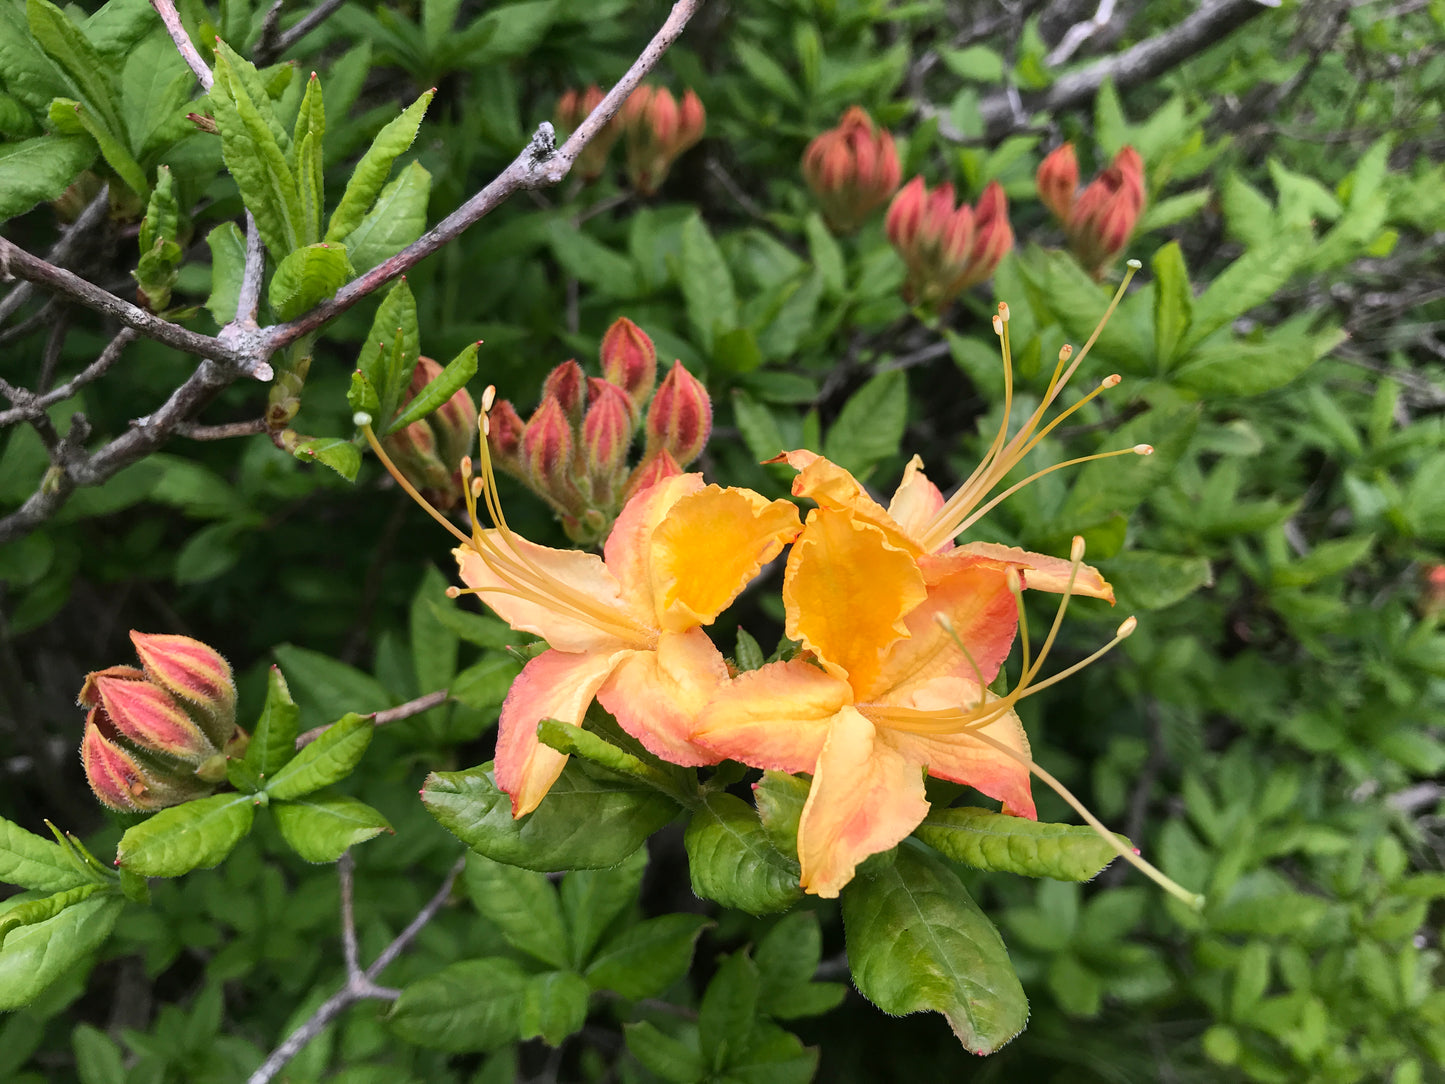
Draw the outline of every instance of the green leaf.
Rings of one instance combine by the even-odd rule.
[[[246,207],[252,213],[263,240],[275,260],[283,259],[302,244],[304,225],[300,193],[280,140],[285,134],[274,129],[275,117],[268,97],[254,92],[254,69],[222,43],[217,44],[215,82],[209,97],[221,138],[223,160],[236,182]]]
[[[126,901],[113,892],[95,895],[43,922],[21,928],[8,937],[0,951],[0,1012],[19,1009],[37,997],[54,982],[100,947],[106,940]]]
[[[738,308],[732,277],[720,249],[700,216],[694,215],[687,220],[681,231],[680,265],[677,277],[684,299],[689,321],[699,334],[702,345],[710,351],[716,334],[728,332],[738,326]]]
[[[1194,215],[1209,203],[1213,193],[1207,188],[1198,188],[1154,203],[1148,206],[1137,224],[1137,233],[1141,234],[1170,227]]]
[[[359,762],[370,743],[375,729],[372,716],[349,713],[330,726],[271,777],[265,788],[268,795],[275,800],[291,800],[331,785],[348,776]]]
[[[634,777],[661,791],[679,791],[687,785],[667,769],[647,762],[609,742],[596,734],[558,720],[545,719],[539,722],[537,731],[539,740],[559,752],[569,755],[578,755],[621,775]]]
[[[360,451],[352,441],[339,438],[313,438],[297,444],[293,451],[295,458],[305,461],[318,462],[334,471],[349,482],[354,482],[360,467],[361,459]]]
[[[842,296],[847,288],[845,260],[841,248],[824,223],[820,215],[815,212],[809,215],[804,224],[805,233],[808,240],[811,263],[821,276],[827,296],[836,298]]]
[[[1118,515],[1126,515],[1139,505],[1150,492],[1168,480],[1191,438],[1198,419],[1198,412],[1191,406],[1156,408],[1120,426],[1110,438],[1110,447],[1128,447],[1138,444],[1149,444],[1155,449],[1152,455],[1089,462],[1080,469],[1067,498],[1049,528],[1052,535],[1065,535],[1080,532],[1103,523]]]
[[[75,89],[56,65],[39,46],[30,32],[25,13],[18,4],[0,4],[0,71],[4,72],[4,88],[33,114],[42,115],[52,97],[69,94]]]
[[[1269,299],[1288,282],[1308,252],[1312,242],[1308,231],[1292,231],[1276,235],[1268,246],[1247,251],[1216,276],[1195,302],[1191,326],[1179,349],[1181,355],[1189,352],[1206,337]]]
[[[578,967],[587,962],[606,928],[635,902],[647,867],[647,851],[640,848],[618,866],[604,870],[576,870],[563,877],[559,892],[561,906],[569,936],[572,966]]]
[[[907,422],[907,382],[902,370],[891,370],[875,375],[849,398],[828,431],[824,443],[824,456],[860,478],[881,460],[898,452]]]
[[[809,794],[810,784],[807,780],[782,772],[768,770],[754,787],[754,796],[760,820],[774,848],[781,854],[794,856],[797,852],[797,833],[803,807]]]
[[[82,1023],[75,1028],[70,1037],[76,1061],[76,1068],[81,1084],[115,1084],[125,1080],[125,1070],[120,1047],[102,1031],[88,1024]]]
[[[521,820],[512,820],[510,798],[495,785],[491,762],[466,771],[429,774],[422,790],[422,802],[435,818],[471,848],[495,860],[542,871],[611,867],[629,856],[652,834],[676,816],[677,804],[654,789],[574,761],[569,763],[540,806]]]
[[[805,1048],[797,1037],[768,1021],[760,1020],[755,1025],[745,1046],[736,1052],[729,1050],[725,1079],[743,1084],[808,1084],[815,1079],[819,1058],[819,1048]]]
[[[123,182],[142,199],[149,199],[150,186],[142,169],[120,139],[81,102],[61,97],[52,101],[49,110],[49,119],[54,127],[65,134],[74,135],[82,131],[94,139],[103,157]]]
[[[289,644],[283,644],[273,649],[277,661],[287,675],[288,684],[302,707],[302,727],[314,726],[344,713],[354,705],[373,712],[391,706],[396,702],[373,677],[328,655]]]
[[[377,810],[354,798],[340,795],[314,795],[291,801],[277,801],[270,804],[279,831],[288,844],[305,862],[328,863],[335,861],[352,846],[393,830],[387,819]]]
[[[772,413],[766,405],[758,402],[744,390],[735,388],[732,393],[734,419],[751,455],[760,461],[765,461],[778,455],[786,449],[787,443]]]
[[[282,259],[274,272],[268,291],[268,302],[274,315],[283,322],[294,319],[335,294],[350,278],[352,271],[345,246],[323,242],[296,249]]]
[[[380,412],[377,416],[377,424],[384,424],[396,410],[404,390],[408,387],[420,350],[420,336],[416,305],[406,280],[402,277],[386,294],[379,305],[366,340],[358,357],[357,367],[376,391],[380,401]]]
[[[380,413],[380,398],[368,378],[359,370],[353,370],[347,396],[347,403],[353,413],[362,412],[375,419]]]
[[[580,1031],[586,1020],[591,989],[583,977],[572,971],[555,971],[533,976],[524,990],[520,1014],[520,1036],[523,1040],[540,1038],[550,1046],[557,1047],[568,1037]]]
[[[426,229],[427,211],[430,196],[431,174],[416,161],[408,164],[395,179],[384,187],[371,209],[346,239],[353,263],[359,272],[367,271],[398,253],[421,236]]]
[[[436,378],[425,386],[407,405],[386,429],[386,433],[398,431],[427,416],[445,403],[475,375],[477,368],[477,357],[480,344],[475,342],[468,345],[450,362]]]
[[[1171,377],[1180,386],[1205,395],[1256,396],[1286,385],[1304,373],[1317,359],[1336,345],[1344,336],[1329,329],[1319,335],[1309,335],[1302,326],[1312,315],[1304,312],[1299,318],[1263,332],[1258,341],[1234,341],[1193,349]]]
[[[210,868],[220,863],[250,830],[254,815],[254,797],[242,794],[221,794],[193,801],[161,811],[127,830],[118,845],[116,864],[133,873],[150,877],[176,877],[195,869]]]
[[[1210,562],[1206,557],[1166,554],[1137,550],[1129,550],[1100,562],[1104,574],[1116,588],[1121,603],[1126,611],[1163,609],[1172,606],[1202,588],[1213,584],[1213,574]]]
[[[269,668],[266,701],[254,726],[243,760],[256,770],[260,779],[268,779],[296,756],[295,742],[299,731],[300,713],[292,697],[283,673],[276,665]]]
[[[708,794],[701,807],[693,815],[684,837],[693,892],[700,897],[757,915],[784,910],[801,897],[798,860],[775,850],[754,809],[735,796],[722,792]]]
[[[413,144],[423,117],[435,92],[429,89],[401,114],[380,131],[357,165],[330,220],[325,237],[329,241],[340,241],[356,230],[377,199],[396,159]]]
[[[558,262],[567,273],[605,296],[615,298],[629,298],[637,296],[639,289],[637,269],[630,258],[597,241],[569,220],[556,218],[549,225],[549,242]]]
[[[1107,309],[1113,291],[1103,289],[1066,253],[1031,249],[1018,255],[1014,265],[1036,289],[1039,303],[1055,316],[1067,335],[1077,344],[1086,341],[1094,332]],[[1099,333],[1092,353],[1101,365],[1132,373],[1152,373],[1155,368],[1155,345],[1151,326],[1139,326],[1135,298],[1147,297],[1148,287],[1127,297]]]
[[[97,149],[93,140],[84,136],[47,135],[12,143],[0,144],[0,220],[8,219],[28,211],[38,203],[59,197],[78,175],[95,160]]]
[[[1124,112],[1112,78],[1106,78],[1100,86],[1095,99],[1095,134],[1101,153],[1110,157],[1116,155],[1130,140],[1130,126]]]
[[[463,880],[475,908],[499,929],[509,944],[554,967],[568,966],[570,956],[567,931],[557,893],[546,874],[495,861],[474,852],[468,856]]]
[[[120,115],[111,73],[116,70],[114,64],[107,63],[81,31],[62,10],[47,0],[27,0],[26,13],[31,33],[44,50],[74,82],[87,103],[103,121],[105,128],[119,140],[124,141],[126,130]],[[148,189],[140,194],[148,195]]]
[[[744,951],[725,957],[704,993],[699,1010],[699,1043],[705,1064],[718,1071],[730,1063],[736,1054],[747,1047],[750,1036],[757,1019],[760,979],[757,967]]]
[[[0,881],[39,892],[58,892],[86,883],[88,878],[73,865],[59,846],[27,831],[9,820],[0,817]]]
[[[1193,296],[1186,265],[1178,242],[1172,241],[1155,252],[1152,262],[1155,279],[1155,306],[1154,317],[1156,350],[1160,371],[1166,370],[1173,359],[1180,343],[1188,331],[1192,315]]]
[[[114,884],[89,882],[49,896],[31,900],[12,906],[0,913],[0,947],[4,944],[7,936],[15,929],[44,922],[56,916],[69,907],[77,905],[99,892],[113,891]]]
[[[843,913],[849,963],[857,989],[883,1011],[897,1016],[926,1009],[942,1013],[965,1048],[980,1055],[996,1051],[1021,1031],[1028,1019],[1028,1003],[998,932],[969,895],[957,877],[940,862],[904,844],[893,864],[856,878],[843,892]]]
[[[540,43],[556,18],[557,0],[522,0],[489,11],[466,29],[467,36],[475,34],[479,43],[468,59],[472,64],[495,64],[500,61],[523,56],[530,52]]]
[[[812,981],[821,960],[822,941],[817,915],[810,911],[795,911],[783,917],[757,943],[755,958],[761,980],[759,1008],[762,1013],[775,1019],[792,1019],[824,1014],[835,1008],[846,995],[846,987],[840,983]]]
[[[913,834],[950,858],[980,869],[1073,881],[1089,881],[1116,857],[1118,853],[1089,827],[1061,824],[1041,823],[973,807],[933,808]],[[1118,837],[1128,847],[1128,840]]]
[[[308,81],[296,120],[292,137],[293,152],[291,164],[297,178],[302,210],[303,238],[308,244],[321,240],[321,219],[324,209],[323,166],[323,145],[325,129],[325,107],[320,80],[314,71]]]
[[[507,655],[494,654],[488,656],[457,674],[449,688],[451,699],[476,710],[494,710],[500,707],[520,672],[521,666],[517,660]]]
[[[625,1041],[629,1052],[650,1072],[675,1084],[692,1084],[703,1079],[706,1071],[701,1055],[695,1045],[669,1036],[648,1021],[624,1024]]]
[[[585,976],[594,990],[612,990],[624,997],[636,1000],[659,995],[685,975],[691,965],[695,943],[703,929],[712,924],[704,915],[673,913],[642,921],[626,928],[602,947],[585,971]]]
[[[521,1037],[520,1011],[530,977],[516,962],[499,957],[456,962],[404,988],[387,1019],[392,1030],[406,1041],[430,1048],[453,1052],[483,1051],[495,1049]]]
[[[1265,195],[1232,170],[1226,174],[1221,186],[1220,199],[1226,227],[1230,236],[1251,249],[1269,247],[1278,237],[1274,206]]]
[[[218,226],[208,234],[206,240],[211,252],[212,278],[211,293],[205,304],[217,324],[223,326],[235,319],[245,261],[245,238],[235,223],[227,222]]]

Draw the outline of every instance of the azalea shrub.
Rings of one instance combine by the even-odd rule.
[[[1440,4],[1111,5],[774,0],[728,5],[542,0],[299,4],[0,1],[0,490],[0,1076],[25,1082],[990,1080],[1437,1081],[1445,1058],[1439,900],[1445,897],[1445,552],[1439,260],[1445,169],[1437,164],[1445,14]]]

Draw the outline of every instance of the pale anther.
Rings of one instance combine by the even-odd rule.
[[[495,385],[489,385],[485,389],[482,395],[481,402],[481,412],[484,414],[490,411],[495,400],[496,392]]]
[[[1137,627],[1137,618],[1131,615],[1120,625],[1115,636],[1121,639],[1127,637],[1133,633]]]
[[[370,425],[373,419],[369,413],[362,411],[358,411],[353,416],[353,423],[358,427],[364,427]]]
[[[1081,562],[1084,556],[1086,547],[1085,541],[1082,536],[1074,536],[1071,545],[1071,561],[1075,563]]]
[[[1118,374],[1112,374],[1101,380],[1101,386],[1105,388],[1111,388],[1116,386],[1122,381],[1122,377]]]
[[[1138,444],[1131,449],[1135,454],[1148,456],[1153,454],[1154,448],[1148,444]]]

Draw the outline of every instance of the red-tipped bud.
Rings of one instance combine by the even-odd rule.
[[[572,479],[573,429],[556,397],[546,396],[525,427],[521,442],[521,459],[527,481],[538,492],[565,506],[570,504],[574,488]]]
[[[665,448],[660,448],[646,455],[628,478],[622,494],[624,502],[630,500],[638,493],[666,479],[683,473],[682,468]]]
[[[1036,182],[1039,198],[1061,224],[1069,220],[1079,183],[1079,173],[1076,155],[1072,143],[1065,142],[1044,158],[1036,173]]]
[[[230,739],[235,727],[236,689],[229,664],[215,649],[190,637],[165,634],[144,634],[131,630],[130,636],[148,680],[164,689],[191,711],[193,716],[218,749]]]
[[[439,456],[448,467],[454,469],[464,455],[472,453],[478,431],[478,412],[476,403],[466,388],[460,388],[427,419],[433,431]],[[424,356],[419,359],[413,375],[410,393],[414,396],[443,373],[443,366],[430,358]]]
[[[488,450],[496,466],[515,474],[521,474],[521,443],[525,424],[509,400],[498,400],[488,412]]]
[[[610,151],[621,133],[618,120],[615,116],[595,134],[574,163],[574,170],[586,181],[594,180],[604,172]],[[594,84],[582,91],[571,89],[565,92],[558,101],[556,116],[559,128],[569,133],[575,131],[602,101],[605,94]]]
[[[598,380],[600,387],[587,412],[583,427],[583,445],[585,469],[593,501],[600,505],[610,504],[623,477],[633,432],[632,409],[627,395],[614,384]]]
[[[458,465],[462,457],[470,452],[476,438],[478,423],[475,402],[464,387],[456,392],[432,414],[383,439],[384,446],[403,476],[442,512],[457,506],[464,497]],[[404,402],[409,402],[443,372],[443,366],[424,355],[418,359]]]
[[[600,349],[601,364],[606,380],[621,389],[626,394],[634,424],[640,419],[642,408],[651,394],[656,382],[657,351],[651,338],[629,318],[621,317],[611,325],[603,337]]]
[[[929,193],[921,178],[915,178],[895,196],[886,220],[887,235],[909,270],[904,294],[912,301],[933,308],[943,308],[964,289],[989,277],[1004,254],[1012,247],[1013,235],[1007,219],[1007,204],[1001,187],[994,183],[987,186],[976,211],[965,203],[955,207],[953,185],[945,183]]]
[[[820,201],[825,219],[834,232],[851,233],[876,209],[886,203],[897,189],[901,178],[901,168],[893,139],[888,132],[877,127],[866,111],[855,106],[846,110],[838,126],[817,136],[805,150],[802,161],[805,180]]]
[[[1124,147],[1116,156],[1112,163],[1085,188],[1073,206],[1065,228],[1071,250],[1088,270],[1097,273],[1124,250],[1143,212],[1145,201],[1143,162],[1133,147]]]
[[[700,100],[691,90],[685,92],[681,106],[668,89],[641,84],[629,97],[619,114],[623,132],[626,138],[627,166],[630,183],[642,195],[654,194],[665,179],[674,161],[703,137],[706,123],[705,111]]]
[[[678,360],[657,389],[648,413],[646,424],[647,440],[645,454],[649,456],[658,449],[666,449],[679,466],[685,467],[701,453],[710,435],[712,420],[712,405],[705,386],[684,368]]]
[[[92,711],[85,727],[81,748],[81,759],[87,779],[96,797],[109,808],[125,812],[138,812],[161,807],[151,802],[151,789],[140,765],[132,755],[107,737],[95,722],[96,711]]]
[[[104,677],[112,677],[128,680],[145,680],[145,674],[142,670],[128,666],[118,665],[87,674],[76,702],[81,706],[91,709],[101,703],[97,682]]]
[[[119,733],[141,748],[196,764],[215,754],[218,749],[186,712],[165,690],[150,682],[107,675],[98,677],[93,684],[101,703],[91,711],[103,711]]]
[[[575,359],[570,359],[555,367],[545,379],[542,390],[542,399],[552,398],[556,400],[570,424],[574,426],[580,424],[587,401],[587,377]]]

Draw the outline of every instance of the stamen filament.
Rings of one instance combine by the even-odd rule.
[[[366,423],[361,426],[362,431],[378,459],[402,489],[427,513],[460,540],[464,544],[468,544],[471,540],[464,534],[440,512],[424,499],[412,484],[407,480],[384,450],[374,433],[370,424]]]
[[[1085,544],[1082,536],[1075,536],[1071,545],[1071,559],[1070,572],[1051,627],[1041,648],[1037,659],[1032,670],[1025,664],[1021,684],[1030,683],[1040,670],[1060,630],[1073,590],[1085,550]]]
[[[1038,471],[1013,485],[970,514],[958,527],[954,535],[966,530],[1009,496],[1042,477],[1055,471],[1097,460],[1132,454],[1147,454],[1136,450],[1142,446],[1135,445],[1129,448],[1119,449],[1084,456],[1058,463]]]

